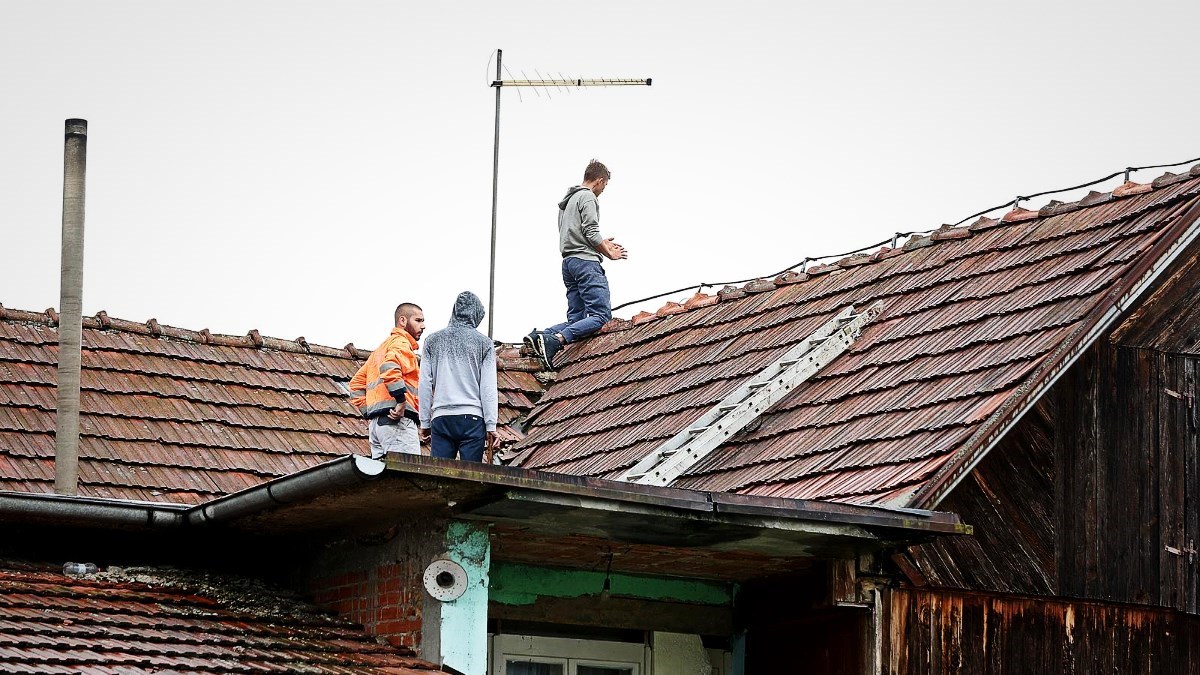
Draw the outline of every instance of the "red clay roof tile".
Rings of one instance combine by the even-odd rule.
[[[982,218],[967,228],[942,228],[933,235],[911,237],[902,249],[808,269],[808,274],[780,277],[771,293],[728,287],[718,293],[720,303],[579,344],[558,372],[558,379],[530,414],[520,467],[615,478],[844,306],[883,301],[883,312],[847,351],[675,482],[678,487],[869,503],[909,499],[924,486],[986,419],[1020,394],[1057,345],[1097,307],[1177,215],[1200,196],[1199,170],[1184,176],[1165,176],[1151,185],[1126,185],[1111,193],[1092,193],[1076,204],[1051,203],[1039,211],[1016,209],[1001,219]]]
[[[1132,181],[1127,181],[1120,186],[1112,191],[1113,197],[1125,197],[1148,192],[1155,187],[1151,184],[1139,184]]]
[[[698,291],[684,303],[684,307],[688,310],[698,309],[716,304],[720,300],[714,295],[708,295]]]
[[[657,316],[662,317],[669,316],[682,313],[687,311],[687,308],[680,304],[672,302],[668,302],[654,312]]]
[[[81,578],[67,577],[42,565],[6,564],[0,566],[0,667],[5,672],[73,673],[212,672],[284,672],[337,673],[387,670],[398,675],[418,675],[437,671],[437,666],[415,659],[409,650],[380,644],[351,623],[333,617],[283,592],[246,579],[155,570],[107,571]]]
[[[1020,207],[1015,207],[1001,218],[1002,222],[1010,223],[1021,222],[1038,218],[1040,213],[1035,210],[1030,210]]]
[[[349,404],[343,387],[366,354],[260,336],[222,336],[164,326],[152,320],[142,324],[113,318],[103,312],[84,319],[81,384],[81,495],[191,503],[238,490],[345,455],[366,453],[365,422]],[[56,315],[4,308],[0,318],[0,480],[5,488],[51,493],[57,349]],[[533,375],[539,368],[509,348],[510,357],[500,361],[499,389],[504,423],[515,423],[531,410],[544,385]],[[519,429],[510,429],[504,436],[509,443],[522,437]]]

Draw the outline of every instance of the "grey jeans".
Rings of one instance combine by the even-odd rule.
[[[408,418],[403,418],[395,424],[379,424],[377,419],[371,419],[369,427],[369,439],[372,459],[381,459],[389,452],[421,455],[417,423]]]

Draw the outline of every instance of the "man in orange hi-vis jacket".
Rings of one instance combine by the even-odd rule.
[[[425,323],[422,309],[413,303],[403,303],[396,307],[394,315],[395,326],[387,338],[370,356],[367,361],[355,374],[349,383],[350,401],[370,421],[369,430],[371,457],[378,459],[390,452],[420,454],[419,435],[419,404],[418,393],[420,365],[415,351]]]

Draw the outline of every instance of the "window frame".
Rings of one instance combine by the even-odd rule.
[[[523,635],[502,634],[492,636],[490,647],[490,675],[505,675],[508,660],[525,658],[534,663],[556,663],[565,661],[567,675],[576,675],[578,665],[602,667],[632,668],[632,675],[646,675],[649,658],[649,649],[646,644],[575,638],[557,638]]]

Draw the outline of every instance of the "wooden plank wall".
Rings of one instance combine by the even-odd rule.
[[[1197,555],[1188,552],[1200,538],[1198,460],[1193,392],[1199,360],[1194,356],[1103,343],[1092,349],[1053,391],[1057,410],[1055,442],[1058,538],[1057,561],[1060,595],[1171,607],[1195,613],[1199,608],[1196,603]]]
[[[975,528],[975,537],[944,539],[910,549],[898,562],[914,585],[1103,600],[1166,607],[1199,613],[1197,600],[1200,535],[1200,454],[1198,450],[1196,382],[1200,374],[1200,356],[1111,344],[1106,341],[1094,346],[938,508],[955,512]]]
[[[933,675],[968,673],[974,675],[1048,673],[1064,675],[1106,673],[1129,675],[1172,675],[1200,672],[1200,618],[1173,611],[1097,603],[945,590],[895,589],[883,591],[883,673],[890,675]]]
[[[1051,409],[1039,404],[937,508],[957,514],[974,528],[975,536],[942,538],[911,549],[896,560],[908,571],[908,579],[916,585],[997,591],[1038,595],[1053,594],[1057,587],[1054,548],[1054,472]]]

